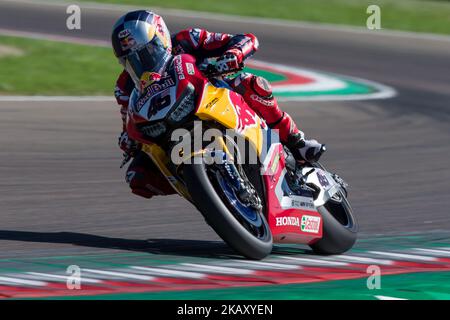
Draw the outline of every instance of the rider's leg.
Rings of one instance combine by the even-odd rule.
[[[248,73],[242,73],[235,78],[228,81],[229,85],[237,92],[242,95],[246,103],[263,118],[271,129],[277,129],[281,142],[288,146],[298,160],[317,161],[325,150],[325,145],[320,144],[315,140],[306,140],[302,131],[299,130],[291,117],[285,112],[281,111],[276,100],[273,95],[270,83],[265,78]]]
[[[248,73],[241,73],[239,76],[229,81],[229,85],[237,92],[242,95],[246,103],[263,118],[264,118],[270,128],[278,130],[281,142],[286,144],[290,135],[299,133],[300,132],[293,120],[287,113],[282,111],[278,106],[278,104],[272,93],[271,85],[265,78]]]
[[[133,160],[128,168],[126,175],[126,181],[129,185],[133,193],[146,198],[150,198],[156,195],[165,195],[174,194],[175,192],[171,185],[167,181],[166,179],[153,162],[145,152],[139,152]]]

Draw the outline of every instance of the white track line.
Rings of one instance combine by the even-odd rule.
[[[47,283],[42,281],[28,280],[10,277],[8,277],[0,276],[0,282],[4,282],[14,284],[26,285],[31,286],[43,286],[47,285]]]
[[[109,271],[93,269],[84,269],[83,267],[82,272],[104,275],[108,276],[112,276],[121,278],[125,278],[139,280],[150,281],[155,279],[155,277],[128,273],[123,272]]]
[[[378,255],[388,256],[393,258],[394,259],[396,258],[401,259],[412,260],[421,261],[425,261],[430,262],[437,261],[437,259],[433,257],[424,256],[407,254],[398,253],[390,252],[370,251],[367,253]]]
[[[32,272],[27,272],[26,274],[28,275],[35,276],[35,278],[40,279],[46,279],[50,281],[56,281],[61,280],[59,281],[64,282],[72,278],[69,276],[44,273]],[[80,278],[80,282],[83,283],[91,283],[93,284],[100,283],[103,281],[96,279],[88,278],[81,276]]]
[[[346,255],[338,255],[334,256],[331,256],[325,259],[344,261],[355,263],[364,264],[388,265],[392,265],[394,263],[392,260],[380,259],[356,256]]]
[[[214,273],[221,274],[230,274],[239,275],[237,274],[248,275],[254,273],[254,270],[235,268],[228,267],[209,265],[197,264],[187,263],[183,263],[177,266],[174,266],[174,270],[176,267],[183,268],[182,270],[186,270],[201,271]]]
[[[437,256],[439,257],[441,256],[446,257],[450,257],[450,251],[438,250],[434,249],[416,248],[415,248],[411,250],[416,253],[421,253],[427,255]]]
[[[311,259],[299,257],[283,256],[281,256],[278,258],[285,259],[292,261],[292,263],[297,263],[303,265],[308,265],[327,266],[346,266],[349,264],[348,263],[336,261],[323,260],[317,259]]]
[[[388,296],[376,295],[375,298],[377,298],[379,300],[408,300],[408,299],[393,297]]]
[[[111,43],[108,41],[99,40],[82,38],[51,34],[47,33],[35,32],[14,30],[2,28],[0,28],[0,35],[15,37],[27,38],[41,40],[46,40],[51,41],[72,43],[76,44],[103,47],[107,48],[111,47]]]
[[[185,278],[200,279],[205,277],[207,276],[203,273],[187,271],[175,270],[171,269],[155,268],[136,266],[131,266],[132,269],[137,272],[142,273],[160,276],[172,277],[181,278]]]
[[[228,263],[226,263],[226,265],[235,266],[240,266],[250,268],[268,270],[297,270],[301,268],[297,265],[288,264],[272,263],[268,262],[252,261],[246,261],[244,262],[240,260],[235,260],[235,261]]]

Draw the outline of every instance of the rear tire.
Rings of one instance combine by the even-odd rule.
[[[224,241],[234,250],[247,258],[258,260],[262,259],[271,253],[273,244],[272,234],[265,218],[261,213],[261,218],[268,231],[264,239],[258,239],[243,226],[230,211],[219,196],[210,180],[207,173],[205,163],[200,164],[186,164],[184,167],[184,179],[190,194],[196,206],[202,214],[207,222]]]

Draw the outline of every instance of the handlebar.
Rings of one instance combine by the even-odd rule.
[[[198,66],[199,70],[207,77],[209,78],[213,78],[228,75],[225,73],[221,72],[217,70],[216,65],[217,58],[205,58]],[[242,64],[241,69],[230,72],[230,74],[235,73],[243,69],[244,65]]]

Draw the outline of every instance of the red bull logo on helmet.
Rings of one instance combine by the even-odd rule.
[[[161,79],[161,75],[155,72],[144,72],[141,77],[140,80],[141,91],[143,89],[144,89],[149,86],[153,83],[160,80]]]

